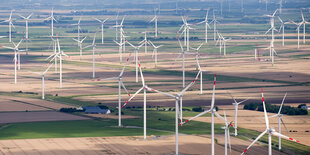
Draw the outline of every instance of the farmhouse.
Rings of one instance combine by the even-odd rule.
[[[83,109],[84,109],[86,114],[108,114],[112,112],[108,109],[102,109],[99,107],[83,107]]]

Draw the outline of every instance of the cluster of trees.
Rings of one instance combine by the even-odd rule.
[[[78,33],[78,31],[79,30],[75,29],[71,31],[66,31],[66,33]],[[90,32],[86,29],[82,29],[81,28],[80,33],[88,33]]]
[[[192,111],[197,112],[203,112],[205,110],[201,107],[194,107],[193,106]],[[219,109],[216,105],[215,108],[217,112]]]
[[[281,114],[294,115],[308,115],[308,111],[300,108],[303,105],[299,105],[296,109],[296,107],[287,106],[283,106],[281,112]],[[249,103],[243,106],[245,110],[250,110],[263,111],[263,104],[261,103]],[[266,111],[272,113],[278,113],[280,107],[279,105],[275,105],[269,104],[267,102],[266,107]]]
[[[78,112],[82,112],[85,110],[79,110],[76,108],[62,108],[61,107],[60,112],[71,113]]]

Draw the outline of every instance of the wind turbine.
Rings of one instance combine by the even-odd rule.
[[[84,48],[92,47],[92,57],[93,62],[92,65],[93,63],[92,67],[93,65],[92,70],[92,78],[95,78],[95,58],[96,44],[95,43],[97,31],[96,31],[94,35],[92,44],[85,47]]]
[[[210,29],[210,26],[208,22],[208,14],[209,10],[208,8],[205,18],[205,20],[201,22],[197,23],[197,25],[204,23],[205,23],[205,43],[209,42],[208,41],[208,26]]]
[[[231,104],[234,105],[235,113],[235,119],[234,123],[236,123],[234,125],[235,131],[234,135],[237,136],[238,135],[237,130],[238,132],[237,124],[237,120],[238,116],[237,118],[238,112],[238,105],[239,105],[244,102],[248,100],[249,99],[242,100],[244,101],[237,102],[234,97],[233,97],[231,93],[229,93],[234,102],[234,103]]]
[[[218,38],[218,40],[217,40],[215,45],[218,45],[219,43],[220,55],[221,55],[223,43],[223,37],[219,34],[221,33],[217,32]]]
[[[46,59],[48,59],[53,58],[49,61],[52,62],[55,58],[55,61],[58,57],[59,59],[59,72],[60,78],[59,83],[60,81],[59,86],[61,89],[62,87],[62,60],[63,60],[62,56],[64,56],[68,57],[68,55],[67,55],[62,51],[60,47],[59,40],[58,36],[57,35],[57,39],[56,41],[58,49],[58,52],[51,55]]]
[[[213,20],[209,23],[213,23],[214,35],[214,42],[216,39],[217,28],[216,30],[217,26],[218,21],[216,19],[215,14],[213,9]]]
[[[270,43],[270,46],[267,48],[265,49],[269,49],[271,53],[272,67],[274,64],[274,54],[278,55],[277,54],[277,53],[274,49],[274,45],[272,40]]]
[[[114,40],[114,41],[118,46],[119,44],[119,53],[120,59],[120,63],[122,63],[122,49],[123,45],[127,42],[118,43],[118,42]]]
[[[281,112],[283,105],[284,102],[287,95],[287,92],[283,98],[281,105],[277,114],[270,116],[269,117],[269,118],[278,117],[278,131],[281,135],[281,123],[283,124],[286,130],[287,130],[287,129],[282,119],[282,115]],[[278,149],[281,150],[281,137],[277,137],[279,138],[278,143],[279,141]]]
[[[140,44],[144,44],[145,48],[145,53],[147,53],[147,46],[148,42],[147,37],[147,31],[143,32],[144,34],[144,39],[138,43]]]
[[[264,16],[270,17],[270,23],[271,27],[267,30],[265,34],[269,33],[271,31],[272,38],[271,40],[269,50],[270,48],[270,57],[272,60],[272,65],[274,65],[274,51],[275,53],[274,46],[274,33],[275,29],[277,31],[275,28],[274,23],[274,19],[276,12],[277,14],[278,9],[276,9],[272,15],[266,15]]]
[[[279,31],[280,33],[282,29],[282,46],[286,45],[285,44],[285,24],[289,24],[291,22],[283,22],[283,21],[278,15],[278,18],[281,23],[281,25],[279,29]]]
[[[82,40],[76,39],[73,38],[74,41],[78,42],[78,43],[80,50],[80,60],[81,60],[83,52],[82,54],[83,46],[82,45],[83,41],[88,37],[84,37]]]
[[[180,35],[178,36],[178,40],[183,33],[184,35],[184,45],[186,45],[187,49],[187,53],[189,50],[189,46],[190,48],[189,43],[189,36],[190,38],[189,31],[190,29],[194,29],[189,26],[193,24],[191,24],[187,23],[187,19],[186,18],[182,16],[183,25],[181,27],[178,32],[179,34],[179,32],[183,27],[184,29]]]
[[[227,39],[223,37],[220,33],[218,33],[219,35],[220,41],[221,39],[221,43],[223,46],[224,52],[224,56],[226,56],[226,42],[230,40],[231,40],[231,38]]]
[[[122,80],[125,69],[127,64],[128,64],[129,58],[127,58],[127,61],[123,67],[123,68],[120,73],[119,76],[115,77],[108,78],[102,79],[97,79],[97,81],[113,80],[118,80],[118,114],[119,118],[117,119],[119,119],[118,126],[120,127],[122,126],[121,121],[121,108],[122,110],[121,103],[121,89],[123,88],[126,92],[128,95],[129,97],[130,95],[125,86]]]
[[[310,24],[309,22],[305,21],[305,20],[302,10],[301,11],[302,20],[301,24],[303,24],[303,44],[305,44],[305,28],[306,24]]]
[[[189,119],[184,122],[181,122],[181,124],[184,124],[199,117],[204,115],[208,113],[211,113],[211,149],[212,147],[211,151],[211,155],[214,155],[215,150],[214,143],[215,145],[214,132],[214,115],[218,115],[217,114],[214,107],[215,99],[215,91],[216,79],[216,75],[214,76],[213,91],[212,96],[211,105],[210,109],[206,110],[195,116]]]
[[[76,26],[77,26],[78,36],[78,40],[77,38],[78,41],[77,42],[79,47],[81,47],[80,42],[80,31],[81,29],[80,24],[82,17],[80,17],[77,24],[70,24]]]
[[[153,19],[148,22],[154,22],[155,26],[155,38],[157,38],[158,34],[158,17],[156,13],[156,10],[154,9],[155,16],[152,18]]]
[[[259,135],[243,152],[242,155],[255,143],[260,139],[263,135],[268,134],[268,154],[271,155],[272,153],[272,146],[271,137],[272,135],[284,138],[285,139],[290,140],[296,142],[300,142],[292,138],[290,138],[275,131],[275,129],[269,126],[269,122],[267,114],[265,105],[265,101],[263,91],[263,89],[261,89],[262,95],[263,106],[265,119],[266,126],[266,130]]]
[[[57,23],[57,21],[54,17],[54,13],[53,8],[51,11],[51,15],[44,20],[51,20],[51,33],[52,37],[54,33],[54,21],[56,21]]]
[[[179,44],[181,48],[181,52],[179,56],[175,59],[175,61],[182,56],[182,86],[184,89],[185,85],[185,54],[191,54],[193,53],[185,52],[181,43],[179,39],[178,40]]]
[[[200,64],[199,65],[198,55],[196,58],[196,62],[198,69],[200,72],[200,94],[203,94],[203,81],[202,83],[203,77],[203,72],[207,72],[207,70],[202,70]]]
[[[15,29],[15,25],[14,27],[12,20],[12,15],[13,11],[14,11],[16,10],[11,10],[11,12],[8,20],[2,21],[4,22],[8,22],[9,26],[9,42],[12,42],[11,36],[12,37],[11,31],[12,29],[12,25]]]
[[[197,60],[199,56],[199,50],[202,46],[204,43],[202,43],[196,48],[191,47],[191,49],[195,51],[195,55],[196,59]],[[197,69],[199,68],[197,64],[196,70],[199,70]]]
[[[298,41],[297,45],[298,44],[297,48],[299,49],[300,45],[300,40],[299,42],[300,38],[300,25],[301,27],[302,23],[297,23],[291,20],[290,19],[290,23],[295,24],[297,27],[296,31],[297,29],[297,35],[298,33],[297,38],[297,43]]]
[[[226,152],[228,152],[227,149],[227,144],[229,144],[230,151],[231,153],[231,149],[230,136],[230,127],[233,127],[232,122],[228,122],[227,120],[225,110],[224,113],[224,118],[225,126],[221,128],[224,129],[225,133],[225,145],[224,143],[225,147],[225,155],[229,154]],[[218,117],[220,118],[223,117],[219,115]]]
[[[112,27],[115,27],[116,29],[119,28],[120,37],[119,35],[120,39],[120,44],[123,44],[123,48],[122,49],[124,53],[126,44],[123,42],[127,41],[125,39],[123,27],[123,23],[126,16],[124,16],[120,24],[118,24]]]
[[[148,41],[150,45],[151,44],[152,45],[154,49],[153,48],[152,58],[155,57],[154,62],[155,60],[155,67],[157,67],[157,62],[158,48],[162,47],[163,45],[156,46],[152,43],[154,42]]]
[[[21,39],[19,43],[18,43],[16,46],[14,42],[12,42],[14,46],[15,47],[0,46],[1,47],[8,49],[10,49],[14,50],[14,60],[13,58],[14,62],[14,83],[16,84],[17,82],[17,64],[19,69],[18,70],[20,70],[20,54],[19,54],[21,50],[18,49],[19,45],[20,45],[24,38],[22,39]]]
[[[110,18],[106,18],[105,20],[100,20],[97,18],[92,18],[94,19],[101,23],[101,36],[102,44],[104,44],[104,23]]]
[[[282,0],[279,0],[279,13],[282,14]]]
[[[41,76],[42,80],[42,98],[44,101],[45,97],[45,75],[51,67],[52,67],[53,63],[49,63],[49,65],[47,69],[42,73],[32,72],[33,73],[38,75]]]
[[[136,68],[136,82],[138,82],[138,53],[139,49],[144,45],[142,44],[138,45],[140,46],[135,46],[129,42],[127,40],[126,43],[127,43],[132,47],[133,47],[135,51],[134,52],[135,56],[134,56]]]
[[[28,28],[28,21],[31,17],[33,14],[32,12],[29,16],[25,17],[21,15],[18,15],[25,20],[26,29],[25,33],[26,47],[26,53],[28,56],[28,42],[29,38],[28,33],[29,35]]]

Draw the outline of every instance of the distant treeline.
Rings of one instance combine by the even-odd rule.
[[[303,109],[301,109],[301,106],[295,107],[287,106],[283,106],[281,112],[281,114],[294,115],[308,115],[308,111]],[[244,104],[244,109],[247,110],[264,111],[262,103],[249,103],[245,105]],[[275,105],[269,104],[267,102],[266,107],[266,111],[272,113],[278,113],[280,107],[279,105]]]

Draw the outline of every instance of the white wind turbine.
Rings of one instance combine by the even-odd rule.
[[[281,135],[281,123],[283,124],[286,130],[287,130],[287,129],[282,119],[282,115],[281,112],[283,105],[284,102],[287,94],[287,92],[283,98],[281,105],[277,114],[270,116],[269,116],[270,118],[277,117],[278,117],[278,131]],[[278,143],[279,141],[278,148],[280,151],[281,149],[281,138],[279,135],[278,139],[279,137]]]
[[[78,42],[78,43],[80,50],[80,61],[82,59],[83,51],[82,52],[83,48],[83,45],[82,47],[83,41],[88,37],[84,37],[82,40],[76,39],[73,38],[74,41]]]
[[[51,20],[51,34],[53,37],[54,31],[54,21],[56,21],[57,23],[57,21],[54,17],[54,11],[52,8],[51,13],[51,15],[44,20]]]
[[[140,44],[144,44],[145,49],[145,53],[147,53],[147,46],[148,42],[147,37],[147,31],[143,32],[144,34],[144,39],[138,43]]]
[[[208,41],[208,26],[210,29],[210,26],[208,22],[208,14],[209,10],[208,8],[205,18],[205,20],[201,22],[197,23],[197,25],[204,23],[205,23],[205,43],[209,42]]]
[[[42,73],[32,72],[33,73],[38,75],[41,76],[42,80],[42,98],[44,101],[45,97],[45,75],[51,67],[52,67],[53,63],[49,63],[49,65],[47,69]]]
[[[296,142],[300,142],[292,138],[290,138],[275,131],[275,129],[269,126],[269,120],[267,114],[265,105],[265,101],[263,93],[263,89],[261,89],[262,94],[262,98],[263,104],[264,114],[266,126],[266,130],[259,135],[243,152],[242,155],[255,143],[260,139],[263,135],[268,134],[268,154],[271,155],[272,153],[272,145],[271,136],[273,135],[278,137],[282,137],[282,138]]]
[[[119,28],[120,37],[119,35],[120,39],[120,44],[124,44],[123,45],[122,49],[124,53],[126,44],[125,43],[126,41],[123,28],[123,23],[126,16],[124,16],[120,24],[116,23],[118,25],[112,26],[116,28],[116,29]]]
[[[155,57],[154,59],[155,63],[155,67],[157,67],[157,62],[158,58],[157,60],[158,52],[158,48],[162,47],[163,45],[156,46],[152,43],[154,42],[148,41],[150,45],[151,44],[152,45],[154,49],[153,48],[152,58]]]
[[[11,36],[12,38],[11,30],[12,32],[12,25],[15,29],[15,25],[14,27],[12,20],[12,15],[13,11],[14,11],[16,10],[11,10],[11,12],[8,20],[2,21],[4,22],[8,22],[9,26],[9,42],[12,42]]]
[[[123,88],[126,92],[128,95],[129,97],[130,95],[125,86],[122,80],[125,69],[127,64],[128,64],[129,60],[129,58],[127,58],[127,61],[120,73],[117,77],[114,77],[102,79],[97,79],[96,81],[114,80],[118,80],[118,114],[119,118],[117,119],[119,119],[118,126],[120,127],[122,126],[121,121],[121,108],[122,110],[121,103],[121,89]]]
[[[122,63],[122,49],[123,45],[127,42],[118,43],[118,42],[114,40],[114,41],[118,46],[119,44],[119,53],[120,59],[120,63]]]
[[[213,20],[209,23],[213,23],[214,35],[214,42],[216,39],[217,27],[217,23],[219,23],[216,19],[215,14],[213,9]]]
[[[95,58],[96,44],[95,43],[97,31],[96,31],[94,35],[92,44],[85,47],[84,48],[92,47],[92,62],[93,60],[92,67],[92,78],[95,78]]]
[[[46,59],[48,59],[53,58],[49,61],[52,62],[55,58],[55,61],[58,57],[59,59],[59,72],[60,78],[59,83],[60,81],[59,86],[61,89],[62,87],[62,60],[63,60],[62,56],[64,56],[68,57],[68,55],[67,55],[62,51],[60,47],[58,35],[57,37],[57,41],[56,39],[58,50],[58,52],[51,55]]]
[[[148,22],[154,22],[155,26],[155,32],[154,30],[155,34],[155,38],[157,38],[158,34],[158,17],[156,13],[156,11],[154,8],[155,16],[152,18],[153,19]]]
[[[17,81],[17,67],[19,68],[18,71],[20,68],[20,54],[19,54],[21,50],[18,49],[19,46],[23,40],[22,38],[18,44],[16,46],[14,42],[12,42],[14,46],[15,47],[0,46],[1,47],[8,49],[10,49],[14,50],[14,60],[13,58],[14,62],[14,82],[16,85]]]
[[[265,34],[269,33],[271,30],[272,34],[272,38],[270,42],[270,46],[266,49],[269,49],[270,53],[270,57],[272,60],[272,67],[274,64],[274,55],[276,52],[274,49],[274,31],[279,31],[275,29],[274,23],[274,19],[276,12],[277,14],[278,9],[276,9],[272,15],[267,15],[265,16],[270,17],[270,25],[271,25],[270,29],[267,30]]]
[[[301,23],[303,26],[303,44],[305,44],[305,30],[306,24],[310,24],[310,22],[305,21],[305,19],[302,11],[301,9],[302,22]]]
[[[199,117],[204,115],[208,113],[211,113],[211,155],[214,155],[215,149],[214,151],[215,146],[214,148],[215,141],[214,136],[214,115],[217,115],[217,113],[216,113],[214,105],[215,101],[215,92],[216,78],[216,74],[214,77],[213,91],[212,96],[211,105],[210,109],[206,110],[203,112],[189,119],[184,122],[181,122],[181,124],[184,124]]]
[[[282,14],[282,0],[279,0],[279,13]]]
[[[295,24],[297,27],[296,31],[297,29],[297,44],[298,46],[297,47],[299,50],[300,46],[300,25],[301,27],[302,23],[297,23],[293,21],[290,20],[290,23]]]
[[[219,46],[222,46],[223,45],[224,52],[224,56],[226,56],[226,42],[230,40],[231,40],[231,38],[227,39],[222,36],[222,35],[218,33],[219,35],[219,39],[220,37],[221,43],[219,44],[223,44]]]
[[[218,38],[218,40],[217,40],[215,45],[218,45],[219,43],[220,55],[221,55],[223,43],[223,39],[219,32],[217,32]]]
[[[134,48],[134,57],[136,68],[136,82],[138,82],[138,53],[139,49],[144,45],[142,44],[138,45],[140,46],[135,46],[129,42],[127,40],[126,43],[127,43],[132,47]]]
[[[285,24],[289,24],[291,22],[283,22],[283,21],[278,15],[278,18],[281,23],[281,25],[279,29],[279,31],[280,33],[282,29],[282,46],[286,45],[285,44]]]
[[[70,25],[77,26],[78,35],[78,39],[77,40],[79,41],[77,41],[79,48],[81,46],[80,43],[80,31],[81,29],[80,24],[82,17],[80,17],[77,24],[72,24]]]
[[[198,55],[196,58],[196,62],[198,69],[200,72],[200,94],[203,94],[203,81],[202,83],[203,79],[203,72],[209,72],[206,70],[202,70],[200,64],[199,65]]]
[[[26,24],[25,29],[26,27],[25,33],[26,47],[26,51],[27,53],[25,54],[28,54],[28,45],[29,35],[28,26],[28,22],[33,14],[32,12],[29,16],[25,17],[21,15],[18,15],[25,20],[25,26]]]
[[[237,136],[238,135],[237,130],[238,132],[237,121],[238,115],[237,117],[238,113],[238,106],[242,103],[248,100],[249,99],[242,100],[244,101],[237,102],[234,97],[233,97],[231,93],[229,93],[234,102],[234,103],[231,104],[234,105],[235,113],[235,118],[234,122],[235,124],[234,125],[235,131],[234,135]]]
[[[185,54],[192,54],[194,53],[185,52],[181,43],[179,39],[178,40],[179,44],[181,48],[181,52],[177,58],[176,57],[175,61],[182,56],[182,86],[184,89],[185,85]]]
[[[187,53],[189,50],[189,46],[190,48],[189,41],[190,36],[189,32],[191,32],[188,30],[193,29],[193,28],[189,26],[193,24],[189,24],[187,21],[187,18],[186,18],[182,16],[183,25],[182,25],[178,31],[179,34],[179,30],[180,32],[183,27],[184,29],[180,35],[178,36],[178,40],[183,33],[184,37],[184,45],[186,45],[187,49]]]
[[[97,18],[92,18],[94,19],[101,23],[101,43],[104,44],[104,23],[110,18],[106,18],[105,20],[100,20]]]
[[[229,154],[228,153],[227,148],[227,144],[229,144],[230,151],[231,153],[231,149],[230,136],[230,127],[233,127],[232,122],[228,122],[227,120],[225,110],[224,113],[224,119],[221,118],[223,117],[219,115],[217,116],[222,119],[223,120],[224,120],[225,124],[225,126],[221,128],[224,129],[225,133],[225,145],[224,143],[225,147],[225,155]]]

